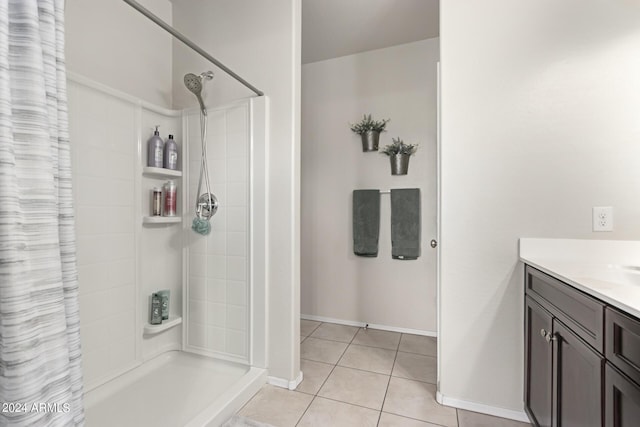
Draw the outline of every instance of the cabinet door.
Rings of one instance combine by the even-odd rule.
[[[555,378],[553,404],[554,402],[553,418],[556,422],[555,427],[601,427],[603,422],[602,411],[602,388],[603,358],[555,318],[553,324],[554,380]]]
[[[607,362],[605,370],[605,427],[636,427],[640,422],[640,387],[628,378],[622,375]]]
[[[525,306],[525,409],[533,424],[542,427],[552,427],[552,346],[545,338],[546,334],[552,334],[552,316],[530,297],[526,297]]]

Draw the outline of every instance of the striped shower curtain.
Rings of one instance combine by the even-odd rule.
[[[78,294],[72,198],[64,52],[64,0],[0,0],[0,426],[63,426],[83,424],[81,360],[79,327]]]

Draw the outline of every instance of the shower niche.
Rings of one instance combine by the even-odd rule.
[[[182,189],[181,183],[182,171],[144,166],[142,174],[144,178],[149,178],[145,181],[155,184],[151,188],[158,188],[162,189],[163,184],[168,180],[173,180],[177,186],[177,193],[180,194]],[[182,222],[182,218],[177,214],[174,216],[152,215],[152,204],[151,189],[149,189],[148,192],[149,205],[147,214],[142,217],[143,224],[176,224]],[[161,204],[163,203],[161,198]]]
[[[182,298],[184,285],[182,272],[183,240],[181,234],[181,225],[183,221],[184,179],[185,164],[183,160],[184,146],[184,134],[182,112],[149,105],[143,105],[139,116],[140,132],[138,139],[139,187],[137,200],[140,224],[138,243],[138,273],[139,277],[138,316],[140,324],[137,334],[142,352],[141,357],[146,358],[167,350],[178,350],[181,338],[181,326],[183,319]],[[178,169],[174,170],[147,166],[148,141],[158,125],[161,139],[166,142],[169,134],[174,135],[178,148]],[[173,181],[176,186],[176,216],[152,216],[152,190],[159,187],[162,192],[161,205],[164,204],[164,184],[168,181]],[[150,324],[150,316],[151,294],[165,289],[170,291],[169,310],[169,318],[156,325]]]

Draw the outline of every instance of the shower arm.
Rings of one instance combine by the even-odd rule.
[[[187,38],[150,11],[134,0],[122,0],[125,2],[149,19],[168,32],[187,46],[189,47],[229,75],[259,96],[263,96],[264,93],[252,85],[201,48],[196,44]]]

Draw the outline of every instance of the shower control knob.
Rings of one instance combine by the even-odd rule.
[[[433,239],[430,241],[430,245],[432,248],[436,248],[438,244],[437,240]]]

